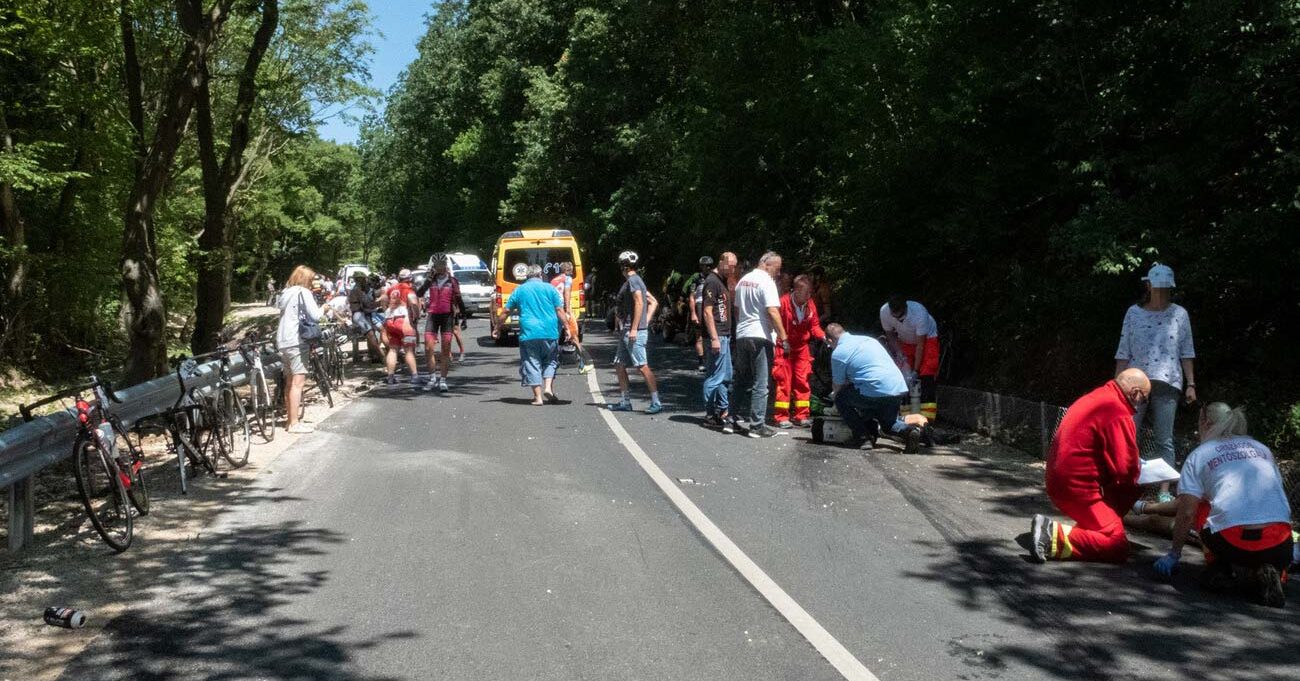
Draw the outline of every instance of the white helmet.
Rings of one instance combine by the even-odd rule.
[[[639,255],[634,251],[628,250],[620,253],[618,257],[619,265],[625,268],[636,267],[639,261]]]

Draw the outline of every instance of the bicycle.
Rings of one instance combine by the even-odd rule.
[[[215,462],[216,446],[206,437],[208,433],[201,426],[205,406],[192,398],[185,381],[187,375],[191,377],[197,375],[197,361],[190,359],[181,359],[177,364],[176,374],[180,389],[176,403],[170,408],[145,417],[137,421],[133,429],[139,437],[148,434],[169,435],[167,447],[170,455],[176,457],[181,493],[188,494],[188,478],[187,465],[194,470],[201,467],[214,476],[219,476]]]
[[[211,408],[214,418],[211,422],[212,433],[220,447],[221,457],[235,469],[246,465],[251,447],[248,419],[242,402],[236,393],[234,383],[230,376],[231,356],[234,351],[223,345],[218,345],[218,349],[211,354],[219,360],[217,372],[218,380],[211,393],[204,396]]]
[[[103,540],[116,552],[120,553],[128,549],[133,539],[133,518],[130,508],[134,507],[141,516],[149,514],[150,499],[144,471],[143,454],[138,442],[133,442],[119,417],[111,411],[110,403],[120,403],[109,384],[92,375],[90,384],[66,391],[29,405],[19,405],[24,420],[32,421],[31,409],[67,398],[75,398],[74,415],[77,420],[78,434],[73,446],[74,470],[80,498],[93,527]],[[88,391],[93,395],[93,403],[81,396]]]
[[[262,352],[265,342],[259,341],[256,333],[251,333],[238,348],[248,367],[250,392],[249,399],[249,407],[246,411],[257,426],[259,433],[265,442],[273,441],[275,433],[275,419],[277,411],[274,395],[267,380],[262,359]]]

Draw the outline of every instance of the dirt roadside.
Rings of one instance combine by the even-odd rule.
[[[255,477],[273,468],[275,461],[302,436],[285,433],[281,420],[272,442],[266,443],[254,428],[249,463],[222,479],[204,475],[191,479],[187,496],[180,493],[175,459],[168,457],[162,438],[146,439],[147,474],[152,504],[150,515],[136,518],[134,542],[127,552],[115,555],[91,528],[80,503],[72,470],[66,462],[46,469],[35,477],[37,502],[34,544],[18,554],[0,553],[0,661],[0,681],[48,681],[59,677],[64,664],[92,641],[113,618],[125,612],[131,602],[140,599],[142,590],[175,581],[177,576],[168,572],[168,558],[180,553],[228,508],[253,501],[246,492]],[[333,409],[313,392],[308,398],[305,421],[318,424],[343,409],[374,383],[375,365],[348,363],[348,376],[342,388],[335,390]],[[87,613],[85,628],[71,631],[45,625],[42,616],[47,606],[68,606]],[[236,310],[236,325],[251,325],[267,314],[267,308]]]

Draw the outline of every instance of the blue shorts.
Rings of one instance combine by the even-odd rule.
[[[519,342],[521,382],[523,386],[529,387],[542,385],[545,378],[551,378],[555,376],[559,360],[558,341],[554,339],[533,339]]]
[[[637,331],[635,343],[628,342],[626,333],[620,333],[619,342],[614,362],[634,368],[639,368],[647,364],[646,346],[648,339],[648,330],[642,329]]]

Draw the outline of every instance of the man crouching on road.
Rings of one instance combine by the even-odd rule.
[[[1111,381],[1082,397],[1070,406],[1060,425],[1051,447],[1046,466],[1046,485],[1048,496],[1057,508],[1077,522],[1073,528],[1040,515],[1034,515],[1031,527],[1032,554],[1037,561],[1064,560],[1121,563],[1127,559],[1129,547],[1122,519],[1142,493],[1138,485],[1140,461],[1133,416],[1136,408],[1147,400],[1152,386],[1148,378],[1140,369],[1126,369]]]
[[[925,420],[917,415],[913,424],[900,417],[900,407],[909,390],[902,373],[882,344],[874,338],[849,334],[840,324],[832,323],[827,326],[826,335],[833,350],[831,360],[834,406],[854,434],[854,447],[874,447],[881,430],[903,439],[906,453],[918,452]]]

